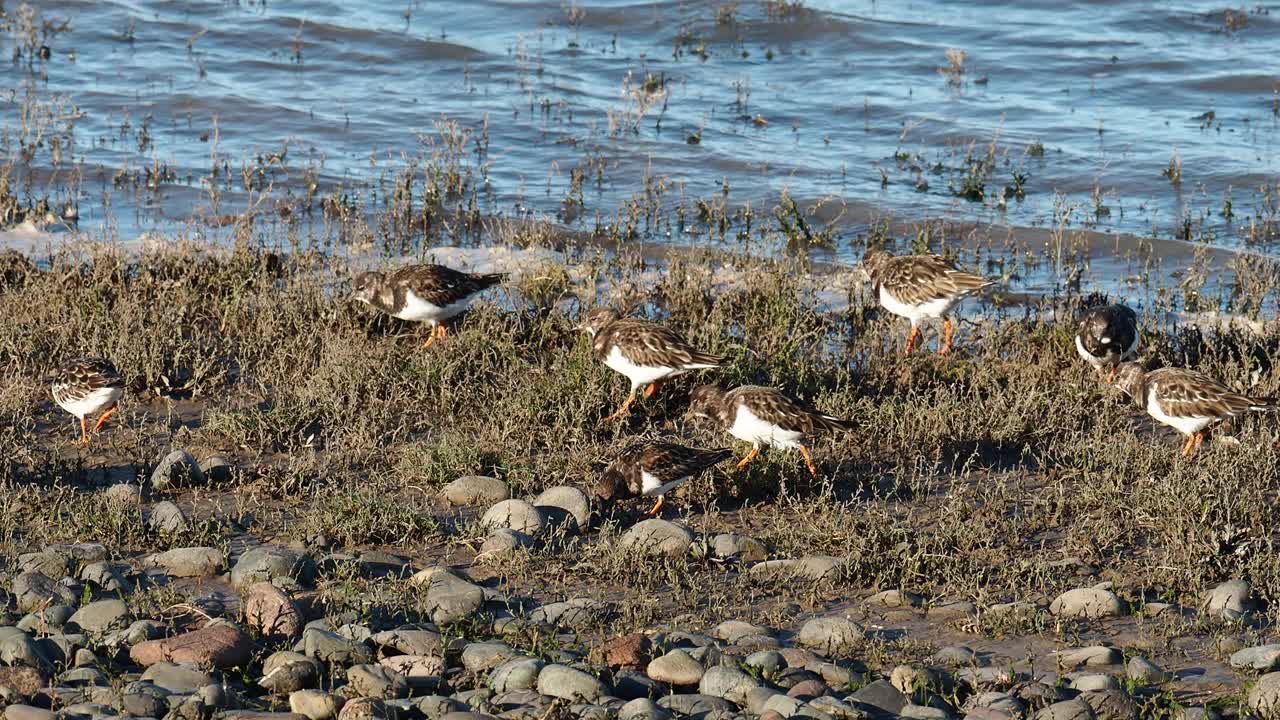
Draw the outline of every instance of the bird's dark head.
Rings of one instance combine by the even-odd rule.
[[[718,419],[720,415],[720,407],[723,403],[726,392],[716,385],[710,384],[705,384],[695,388],[690,394],[688,407],[684,415],[684,420],[696,423]]]
[[[620,472],[611,466],[603,471],[592,487],[590,494],[594,500],[606,505],[618,500],[624,494],[626,485]]]
[[[619,313],[611,308],[601,307],[592,310],[586,314],[581,323],[577,326],[579,330],[583,330],[593,337],[597,335],[602,329],[619,318]]]
[[[1145,394],[1146,378],[1146,373],[1142,365],[1136,362],[1125,362],[1117,366],[1115,382],[1115,386],[1122,391],[1130,395],[1138,405],[1145,406],[1146,402]]]
[[[858,266],[858,269],[864,278],[869,281],[873,281],[881,272],[886,262],[891,259],[893,255],[882,249],[871,249],[866,252]]]
[[[385,277],[383,273],[370,271],[356,274],[352,280],[352,299],[368,304],[372,304],[383,284]]]

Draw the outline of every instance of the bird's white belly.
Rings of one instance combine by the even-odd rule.
[[[434,325],[457,315],[467,309],[471,300],[470,296],[445,306],[439,306],[420,297],[411,291],[406,291],[404,306],[392,316],[405,320],[419,322],[428,322]]]
[[[106,409],[117,402],[122,394],[122,388],[98,388],[87,394],[84,398],[66,402],[58,402],[59,406],[77,417],[85,417]]]
[[[751,442],[755,445],[761,444],[784,448],[796,448],[800,446],[800,441],[803,437],[803,433],[783,429],[760,418],[749,409],[743,406],[738,406],[734,422],[729,431],[731,435],[739,439]]]
[[[960,298],[946,298],[931,300],[917,305],[903,302],[894,297],[886,288],[881,286],[879,296],[881,305],[891,313],[911,319],[913,325],[924,318],[939,318],[943,316],[958,302]]]
[[[618,347],[614,346],[604,360],[606,366],[627,377],[631,382],[633,390],[673,375],[683,372],[683,370],[666,367],[649,366],[635,364],[625,357]]]
[[[642,485],[642,495],[647,496],[662,495],[689,481],[690,475],[664,484],[657,478],[648,472],[642,469],[641,473]]]
[[[1154,391],[1148,391],[1148,397],[1147,410],[1150,415],[1159,422],[1175,428],[1184,434],[1189,435],[1200,431],[1219,420],[1219,418],[1205,416],[1183,417],[1171,416],[1165,413],[1158,403]]]
[[[1075,345],[1079,355],[1096,368],[1103,366],[1103,359],[1093,355],[1085,348],[1078,333],[1075,338]]]

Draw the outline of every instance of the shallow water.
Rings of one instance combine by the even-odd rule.
[[[313,180],[322,194],[338,187],[372,198],[415,156],[448,154],[440,131],[446,120],[471,133],[456,155],[483,183],[479,210],[490,215],[550,218],[583,230],[612,219],[630,197],[665,178],[667,205],[720,196],[727,184],[730,205],[754,204],[765,218],[784,190],[808,205],[835,198],[854,208],[833,220],[838,239],[849,239],[878,214],[903,219],[938,217],[1022,227],[1065,224],[1174,241],[1191,236],[1224,248],[1242,248],[1252,225],[1254,251],[1273,253],[1276,238],[1255,230],[1279,210],[1280,55],[1275,54],[1280,14],[1265,6],[1231,10],[1212,2],[999,2],[970,7],[933,0],[906,2],[806,2],[801,10],[769,2],[371,2],[100,2],[52,0],[35,9],[36,22],[68,20],[71,28],[35,43],[50,48],[47,61],[23,45],[19,7],[9,6],[2,51],[16,58],[3,79],[7,157],[19,157],[23,101],[45,108],[64,137],[59,156],[46,138],[32,161],[15,169],[28,193],[78,201],[81,230],[107,227],[122,240],[199,216],[240,211],[267,198],[299,196]],[[995,148],[981,201],[961,197],[967,155],[982,156]],[[585,171],[579,212],[562,213],[575,167]],[[945,74],[948,48],[964,49],[963,73]],[[855,260],[861,249],[837,241],[833,260]],[[661,227],[651,237],[682,243],[681,228]],[[1180,184],[1164,175],[1175,155],[1181,160]],[[999,196],[1021,176],[1026,197]],[[245,194],[243,168],[259,168]],[[120,182],[125,168],[141,185]],[[474,151],[487,132],[487,153]]]

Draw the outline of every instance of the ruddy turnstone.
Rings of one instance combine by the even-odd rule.
[[[943,337],[939,353],[946,354],[951,349],[953,327],[948,312],[966,296],[995,283],[986,278],[960,270],[938,255],[920,255],[894,256],[884,250],[870,250],[865,254],[859,268],[871,283],[878,296],[880,304],[891,313],[911,319],[911,332],[906,345],[905,354],[911,354],[920,335],[919,323],[926,318],[939,318],[943,320]]]
[[[1106,382],[1114,382],[1119,364],[1124,360],[1134,356],[1139,345],[1139,337],[1136,312],[1121,303],[1090,307],[1081,317],[1075,339],[1075,346],[1079,355],[1096,369],[1111,368]]]
[[[620,408],[605,420],[610,421],[624,417],[635,400],[637,392],[641,387],[645,387],[644,398],[651,397],[661,384],[674,377],[694,370],[719,367],[724,358],[697,350],[676,332],[657,323],[635,318],[623,318],[611,309],[599,308],[590,312],[579,327],[591,335],[594,353],[610,368],[627,377],[631,383],[630,393]]]
[[[685,417],[692,420],[710,420],[736,438],[753,443],[751,451],[737,463],[736,469],[741,469],[759,454],[761,445],[800,450],[811,474],[816,478],[817,471],[804,441],[819,432],[835,430],[853,431],[851,422],[813,410],[773,388],[757,386],[742,386],[727,392],[714,385],[703,385],[693,390]]]
[[[96,357],[84,357],[71,360],[53,372],[51,389],[53,398],[58,405],[78,418],[82,432],[81,443],[87,445],[90,440],[85,417],[102,412],[92,429],[95,434],[116,410],[124,389],[124,381],[114,366],[107,360]]]
[[[353,278],[353,297],[402,320],[430,323],[432,330],[423,347],[430,347],[436,340],[447,336],[445,321],[465,311],[476,296],[504,279],[504,274],[470,274],[454,270],[445,266],[432,264],[416,264],[403,267],[391,273],[375,272],[361,272]]]
[[[1136,361],[1118,365],[1117,386],[1131,396],[1136,404],[1145,409],[1150,416],[1161,423],[1173,427],[1188,436],[1181,453],[1186,458],[1202,444],[1207,427],[1222,420],[1251,411],[1266,412],[1276,411],[1275,399],[1257,398],[1232,391],[1220,382],[1198,371],[1172,367],[1147,372]]]
[[[639,440],[626,447],[606,469],[600,477],[594,489],[594,497],[607,502],[641,496],[648,497],[657,496],[658,500],[645,515],[655,517],[665,504],[665,494],[686,482],[694,476],[733,456],[731,449],[698,449],[663,440]]]

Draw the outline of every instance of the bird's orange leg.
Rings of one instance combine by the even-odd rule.
[[[945,355],[951,350],[952,342],[953,324],[950,318],[944,318],[943,327],[943,341],[939,351],[939,355]]]
[[[430,348],[437,340],[444,339],[447,335],[447,329],[442,323],[433,327],[422,347],[424,349]]]
[[[115,413],[118,407],[118,404],[114,405],[101,415],[93,427],[92,431],[95,435],[100,430],[110,416]]]
[[[920,334],[919,327],[913,325],[905,348],[904,355],[910,355],[913,351],[917,340]]]
[[[1107,384],[1114,384],[1115,381],[1118,374],[1118,365],[1114,365],[1108,375],[1106,380]]]
[[[611,422],[622,418],[628,413],[631,406],[636,400],[636,392],[631,392],[620,408],[611,415],[605,418],[605,422]]]
[[[1192,433],[1188,437],[1181,454],[1185,458],[1189,457],[1193,450],[1193,447],[1198,433]]]
[[[650,398],[664,382],[662,379],[648,385],[643,394],[644,399]]]
[[[87,427],[86,421],[84,417],[80,417],[80,424],[82,432],[82,436],[80,444],[87,446],[89,442]]]
[[[740,470],[753,460],[758,455],[760,451],[758,446],[753,446],[750,452],[739,461],[735,466],[735,470]]]
[[[1194,434],[1195,442],[1193,447],[1193,451],[1198,452],[1205,438],[1205,431],[1201,431]]]
[[[817,478],[817,471],[810,454],[806,446],[800,444],[799,448],[801,453],[812,476],[816,480]]]
[[[649,511],[644,515],[650,518],[657,517],[660,511],[665,505],[665,495],[660,495],[657,501]]]

